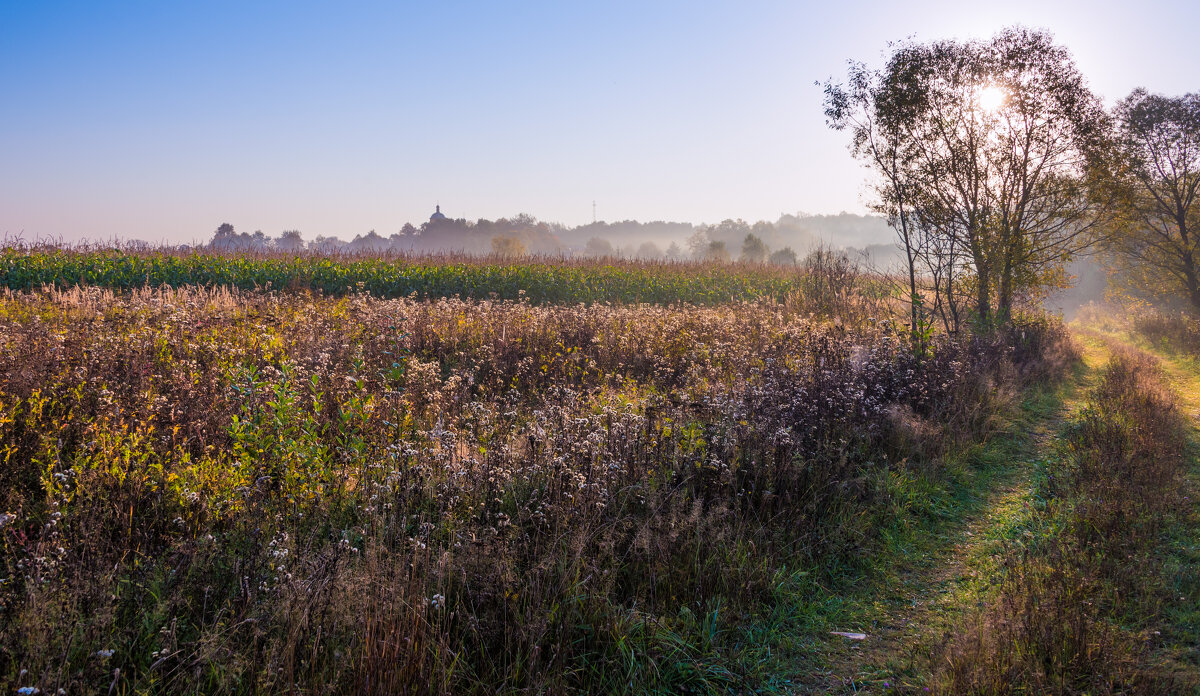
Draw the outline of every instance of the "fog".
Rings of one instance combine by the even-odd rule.
[[[220,224],[207,246],[218,251],[261,250],[399,254],[454,253],[516,257],[531,255],[574,257],[603,257],[651,260],[741,260],[792,264],[819,245],[863,254],[874,262],[889,262],[896,254],[893,232],[882,217],[847,213],[832,215],[783,214],[775,221],[750,222],[730,218],[714,224],[658,221],[600,221],[573,227],[539,220],[526,213],[496,220],[455,218],[439,207],[429,220],[417,224],[407,223],[395,232],[381,233],[373,229],[348,240],[332,237],[305,238],[301,230],[291,230],[272,235],[259,231],[238,231],[233,223]]]
[[[1108,271],[1103,264],[1101,258],[1094,255],[1086,255],[1074,258],[1066,267],[1068,287],[1051,293],[1045,299],[1043,304],[1047,310],[1060,314],[1067,321],[1072,320],[1083,306],[1093,303],[1104,303],[1108,287]]]

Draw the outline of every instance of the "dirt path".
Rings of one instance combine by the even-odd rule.
[[[865,640],[852,640],[831,636],[827,658],[830,668],[813,693],[854,694],[923,692],[924,677],[929,673],[929,662],[968,610],[974,609],[983,590],[992,583],[992,558],[1029,502],[1032,464],[1053,446],[1053,439],[1064,421],[1081,405],[1083,396],[1112,352],[1107,343],[1091,340],[1083,344],[1083,364],[1057,392],[1058,404],[1050,413],[1039,413],[1018,424],[1018,431],[1010,436],[1020,439],[1008,475],[996,482],[979,513],[950,533],[941,548],[920,565],[903,571],[894,583],[880,590],[888,597],[877,601],[873,626],[846,628],[868,634]]]

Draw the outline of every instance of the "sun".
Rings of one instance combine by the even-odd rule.
[[[991,84],[980,87],[977,91],[976,98],[979,106],[983,111],[991,113],[996,111],[1002,107],[1006,103],[1008,96],[1007,92],[1002,86]]]

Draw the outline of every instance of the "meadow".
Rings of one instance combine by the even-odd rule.
[[[7,288],[0,298],[0,498],[3,546],[0,594],[0,688],[123,693],[680,693],[794,692],[810,666],[793,611],[816,596],[835,597],[891,559],[897,539],[951,519],[970,453],[995,436],[1027,390],[1064,380],[1076,355],[1062,324],[1030,314],[996,330],[913,341],[869,282],[840,286],[814,268],[797,272],[692,266],[465,265],[441,273],[526,272],[507,300],[471,292],[372,292],[368,280],[315,290],[301,282],[259,283],[256,269],[325,264],[325,260],[226,260],[225,274],[201,286],[192,275],[145,285],[99,282],[209,257],[40,253],[4,256]],[[789,288],[718,302],[663,294],[659,304],[613,301],[601,281],[586,287],[592,302],[554,301],[529,287],[609,267],[648,287],[700,287],[726,273],[732,286]],[[350,260],[337,278],[378,267],[380,279],[400,273],[381,261]],[[35,287],[12,269],[50,268]]]

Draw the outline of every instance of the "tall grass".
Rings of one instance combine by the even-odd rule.
[[[813,322],[804,306],[765,300],[707,307],[582,305],[251,292],[229,289],[76,289],[5,293],[0,299],[0,433],[3,575],[0,596],[0,688],[38,687],[41,691],[471,693],[723,692],[751,690],[773,682],[755,646],[732,637],[737,626],[789,599],[782,587],[793,574],[866,563],[888,508],[887,471],[907,468],[937,476],[937,453],[947,440],[986,432],[1000,394],[1047,375],[1045,357],[1063,337],[1059,327],[1033,322],[990,337],[939,338],[914,353],[904,332],[885,321],[852,326]]]

